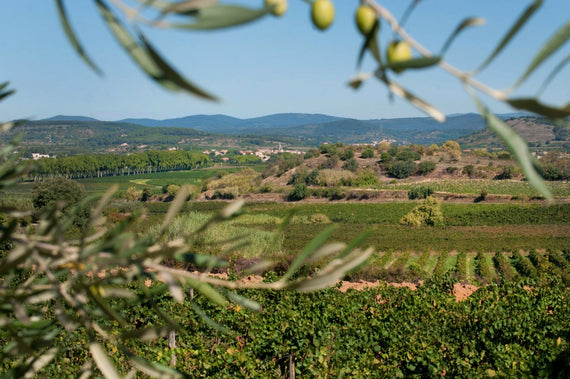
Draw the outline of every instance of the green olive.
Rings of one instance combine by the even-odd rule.
[[[361,5],[357,10],[355,16],[355,20],[358,28],[362,35],[367,36],[371,31],[377,18],[377,14],[370,6],[366,5]]]
[[[334,6],[330,0],[315,0],[312,4],[311,15],[312,21],[315,26],[320,30],[324,30],[330,26],[334,19]]]
[[[412,53],[410,45],[404,41],[392,41],[389,45],[387,49],[386,57],[389,64],[401,62],[408,60],[412,58]],[[392,69],[397,73],[401,73],[405,68]]]
[[[276,16],[281,16],[286,12],[288,5],[287,0],[265,0],[265,5],[268,6],[273,6],[271,13]]]

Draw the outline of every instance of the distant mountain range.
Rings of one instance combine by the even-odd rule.
[[[460,114],[448,116],[446,122],[439,123],[428,117],[411,118],[358,120],[321,114],[284,113],[246,119],[242,119],[225,115],[198,115],[162,120],[132,118],[115,121],[103,121],[81,116],[57,116],[38,121],[26,121],[16,129],[24,135],[21,146],[30,150],[69,154],[111,151],[121,152],[136,151],[140,149],[195,148],[221,146],[239,148],[253,148],[275,146],[281,143],[289,147],[318,146],[323,142],[370,143],[386,140],[402,144],[414,143],[428,145],[434,143],[440,144],[448,140],[457,140],[465,147],[490,146],[501,146],[501,141],[488,131],[480,115],[476,114]],[[501,115],[512,126],[519,129],[521,133],[537,146],[552,142],[556,144],[568,142],[565,131],[534,117],[529,117],[522,114]],[[4,139],[14,137],[13,132],[0,137]]]
[[[187,128],[209,133],[216,133],[234,135],[296,137],[315,144],[324,142],[367,143],[384,139],[397,141],[403,143],[440,143],[449,139],[454,139],[484,129],[485,125],[480,116],[476,114],[464,114],[449,116],[445,123],[440,123],[428,117],[412,118],[358,120],[321,114],[287,113],[282,113],[253,118],[244,119],[223,115],[195,115],[178,118],[159,120],[144,118],[139,119],[131,118],[113,121],[117,123],[134,124],[147,127],[166,127]],[[56,116],[41,122],[74,121],[88,121],[94,122],[98,120],[77,116]]]

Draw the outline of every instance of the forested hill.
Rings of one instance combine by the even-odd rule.
[[[513,117],[504,121],[510,126],[528,142],[531,148],[537,148],[541,150],[559,150],[570,151],[570,128],[557,125],[547,119],[528,116],[522,117]],[[500,138],[489,129],[483,129],[473,134],[456,139],[465,148],[478,148],[482,147],[489,148],[504,148],[504,145]]]
[[[91,153],[123,153],[150,150],[160,150],[176,148],[186,149],[216,146],[223,147],[278,146],[279,143],[289,146],[300,143],[297,138],[284,137],[275,139],[266,137],[252,136],[246,136],[238,137],[209,133],[188,128],[166,127],[147,127],[124,122],[84,121],[75,120],[67,116],[57,116],[49,120],[33,121],[26,121],[6,134],[0,135],[0,140],[6,141],[19,134],[23,135],[20,145],[23,154],[37,153],[64,156]]]
[[[177,145],[187,140],[203,141],[211,138],[211,134],[186,128],[148,128],[133,124],[117,122],[58,120],[44,120],[42,121],[28,121],[15,128],[7,135],[2,136],[3,139],[10,138],[17,134],[22,134],[22,140],[20,145],[23,149],[30,148],[39,153],[67,153],[71,154],[123,150],[133,147],[144,145],[159,149]]]
[[[484,128],[484,123],[480,115],[474,114],[464,114],[449,116],[444,123],[440,123],[428,117],[388,119],[376,119],[362,120],[319,114],[291,113],[282,113],[247,119],[243,119],[222,115],[196,115],[179,118],[162,120],[142,119],[131,119],[121,120],[146,126],[167,126],[188,127],[208,132],[212,132],[236,135],[293,136],[302,138],[317,145],[323,142],[368,143],[380,140],[394,140],[400,143],[415,143],[422,144],[441,143],[447,140],[467,135]]]
[[[208,133],[217,133],[240,139],[244,136],[270,137],[282,141],[286,138],[298,140],[287,142],[316,146],[324,142],[367,143],[384,140],[392,140],[398,143],[412,143],[421,144],[442,143],[450,139],[454,139],[471,134],[484,128],[483,120],[476,114],[462,114],[449,116],[444,123],[439,123],[428,117],[389,119],[375,119],[361,120],[321,114],[289,113],[283,113],[245,119],[222,115],[197,115],[163,120],[143,119],[128,119],[112,122],[105,122],[102,126],[118,126],[124,129],[128,125],[136,125],[155,128],[162,134],[186,134],[179,130],[165,132],[164,126],[173,129],[193,129]],[[93,124],[97,122],[80,116],[63,116],[59,115],[39,122],[49,122],[50,127],[63,122],[74,125],[76,121],[89,121]],[[145,136],[154,132],[144,131]],[[167,143],[174,142],[168,139]]]

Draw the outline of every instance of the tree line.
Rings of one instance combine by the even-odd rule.
[[[201,153],[178,150],[172,151],[161,151],[155,150],[124,155],[111,154],[91,155],[83,155],[61,158],[42,158],[35,161],[35,166],[28,178],[35,181],[54,176],[61,176],[71,179],[78,179],[108,176],[131,175],[168,171],[196,169],[210,162],[208,155]]]

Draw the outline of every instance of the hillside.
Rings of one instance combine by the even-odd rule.
[[[187,149],[192,147],[211,146],[236,147],[275,146],[281,143],[289,145],[299,142],[294,139],[286,138],[273,139],[254,136],[232,137],[185,128],[167,127],[148,127],[122,122],[86,121],[79,121],[66,117],[58,116],[55,120],[27,121],[8,133],[2,135],[2,140],[8,140],[19,134],[23,137],[20,144],[23,153],[29,153],[33,152],[54,155],[72,155],[90,153],[117,152],[125,152],[155,149],[182,148]]]
[[[179,118],[162,120],[142,119],[126,119],[121,121],[147,126],[162,126],[191,128],[207,132],[237,135],[250,135],[299,137],[315,145],[325,142],[366,143],[383,140],[393,140],[399,143],[411,143],[422,144],[441,143],[447,140],[464,136],[480,130],[485,126],[480,116],[476,114],[465,114],[449,116],[445,123],[440,123],[428,117],[410,118],[360,120],[320,114],[282,113],[247,119],[243,119],[222,115],[196,115]]]
[[[566,150],[570,149],[570,135],[567,128],[558,127],[551,122],[545,119],[528,116],[506,119],[506,123],[510,126],[526,140],[531,148],[552,149],[557,149]],[[504,148],[504,144],[493,132],[488,129],[483,129],[471,135],[456,139],[464,148],[479,148],[483,147],[492,148]]]

